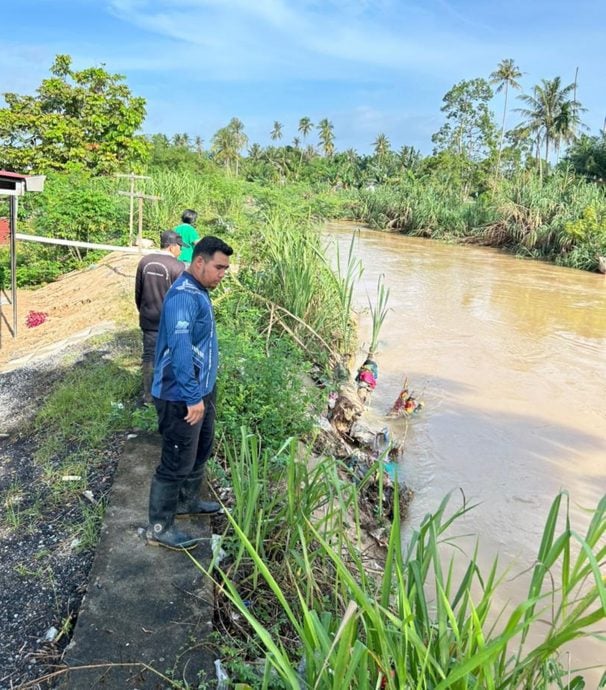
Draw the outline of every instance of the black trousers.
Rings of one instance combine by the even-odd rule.
[[[142,362],[144,363],[149,362],[153,364],[155,360],[155,356],[156,344],[158,336],[158,330],[152,330],[142,329],[142,339],[143,343]]]
[[[187,411],[186,403],[166,401],[154,398],[154,402],[158,415],[159,430],[163,439],[160,463],[155,470],[155,478],[164,483],[174,483],[180,485],[187,480],[202,479],[205,465],[211,454],[214,441],[216,389],[204,397],[205,411],[203,419],[193,426],[184,421]]]

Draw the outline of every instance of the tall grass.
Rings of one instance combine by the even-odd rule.
[[[146,202],[145,211],[146,227],[154,231],[170,228],[181,222],[180,217],[184,209],[195,209],[199,215],[198,224],[203,235],[204,227],[218,218],[229,219],[236,223],[240,221],[245,194],[245,188],[242,183],[221,173],[202,175],[191,172],[156,171],[151,178],[142,185],[146,193],[162,197],[158,202]]]
[[[380,332],[388,312],[389,290],[384,283],[384,276],[380,275],[377,285],[376,299],[373,304],[369,297],[369,307],[371,315],[371,338],[369,346],[368,355],[371,358],[377,353]]]
[[[328,275],[333,277],[333,290],[337,297],[339,305],[338,315],[340,319],[339,330],[344,336],[344,341],[341,348],[347,351],[353,344],[353,338],[349,338],[353,333],[353,325],[351,319],[353,308],[353,294],[356,283],[361,277],[363,273],[363,265],[361,261],[356,255],[356,245],[359,233],[353,233],[348,250],[346,261],[342,258],[338,242],[335,243],[336,263],[336,271],[329,270]],[[322,252],[319,256],[327,266],[329,265],[326,256],[326,252]]]
[[[397,499],[394,503],[394,514],[384,568],[372,573],[367,559],[362,559],[360,545],[346,537],[347,524],[357,526],[355,507],[359,499],[359,486],[342,480],[333,461],[323,459],[312,472],[289,445],[287,466],[259,456],[257,443],[245,437],[238,457],[232,457],[236,506],[229,516],[235,559],[228,568],[215,567],[221,591],[247,624],[256,658],[265,657],[265,670],[255,678],[258,688],[427,690],[514,689],[581,688],[582,676],[577,671],[568,685],[556,656],[571,640],[587,635],[606,619],[606,586],[601,568],[606,557],[606,495],[601,501],[585,534],[577,533],[571,526],[567,496],[561,493],[552,501],[526,597],[506,611],[497,607],[497,594],[502,578],[496,559],[484,573],[479,566],[477,545],[461,574],[443,552],[445,543],[453,544],[452,529],[471,507],[465,506],[451,512],[447,497],[434,514],[428,515],[414,535],[404,555]],[[276,476],[267,463],[281,469]]]
[[[461,239],[504,248],[527,256],[550,259],[564,265],[592,270],[597,268],[597,257],[606,253],[606,194],[604,188],[587,182],[565,171],[557,171],[544,181],[531,171],[520,171],[509,178],[498,178],[486,191],[464,200],[456,189],[431,176],[405,179],[397,186],[383,187],[373,191],[361,190],[353,207],[355,217],[375,228],[397,230],[410,234],[442,239]],[[601,222],[597,232],[571,234],[569,225],[582,219],[589,209]]]
[[[269,311],[269,328],[277,328],[291,335],[312,360],[320,361],[328,355],[330,359],[338,359],[338,353],[350,340],[353,332],[342,291],[335,289],[335,278],[324,258],[320,243],[320,236],[311,219],[298,218],[297,213],[288,207],[276,206],[263,211],[262,220],[256,228],[263,240],[258,244],[257,269],[248,284],[253,299],[264,301]]]

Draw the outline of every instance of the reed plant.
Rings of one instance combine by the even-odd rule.
[[[404,180],[398,185],[391,187],[382,187],[373,191],[369,190],[360,190],[358,200],[354,207],[359,219],[374,228],[396,230],[412,235],[438,238],[448,236],[463,236],[469,232],[469,203],[461,201],[460,195],[447,186],[429,178],[419,179],[412,177]]]
[[[342,293],[335,289],[335,278],[323,255],[319,233],[310,220],[300,218],[288,208],[277,206],[264,211],[259,231],[263,239],[257,255],[259,269],[251,286],[255,299],[264,301],[270,311],[270,327],[277,327],[291,335],[312,360],[338,359],[338,353],[351,338],[352,330]]]
[[[339,307],[337,313],[340,318],[339,332],[343,334],[343,341],[340,348],[348,352],[353,346],[353,338],[354,326],[352,322],[353,304],[353,295],[356,284],[363,274],[363,265],[361,261],[356,255],[356,245],[360,232],[355,232],[352,236],[345,261],[342,257],[338,242],[335,243],[336,265],[335,270],[329,270],[327,275],[333,277],[333,289],[338,301]],[[325,264],[329,266],[327,258],[328,247],[318,255]]]
[[[159,201],[146,202],[144,213],[146,233],[156,240],[155,234],[161,230],[173,227],[179,223],[181,214],[186,208],[197,210],[199,217],[199,231],[204,235],[204,227],[218,218],[230,219],[237,225],[241,217],[246,192],[245,187],[240,181],[226,176],[219,172],[204,175],[191,171],[173,171],[159,170],[153,172],[149,179],[143,182],[142,187],[147,194],[161,197]]]
[[[588,635],[606,620],[606,587],[601,568],[606,557],[606,496],[599,502],[585,535],[574,531],[570,521],[568,499],[564,493],[553,499],[525,599],[504,609],[496,601],[502,578],[496,558],[486,572],[480,568],[477,544],[460,569],[455,567],[455,557],[446,558],[446,546],[462,550],[452,532],[471,506],[465,505],[451,512],[448,498],[419,525],[404,554],[397,499],[383,570],[372,573],[355,537],[347,536],[347,526],[356,525],[357,486],[350,482],[345,486],[332,460],[322,460],[312,472],[288,444],[289,461],[276,482],[272,471],[258,455],[258,448],[247,438],[238,458],[232,457],[234,475],[242,472],[242,480],[237,480],[234,509],[228,516],[236,559],[226,568],[214,564],[213,573],[219,588],[246,624],[250,639],[247,653],[265,661],[261,669],[249,660],[257,672],[254,688],[310,689],[467,690],[473,688],[545,690],[549,688],[582,688],[583,679],[579,669],[567,680],[557,656],[569,641]],[[246,563],[247,577],[237,572]],[[606,687],[606,673],[600,686]]]
[[[495,221],[486,228],[485,238],[493,246],[507,246],[539,256],[553,257],[571,248],[571,237],[566,232],[566,225],[582,217],[584,210],[589,207],[606,208],[606,197],[601,189],[563,171],[552,175],[543,183],[537,176],[529,172],[521,172],[509,179],[502,180],[494,190],[492,197]]]
[[[369,301],[368,299],[372,323],[371,332],[371,338],[368,351],[368,357],[373,358],[377,351],[379,342],[379,335],[388,312],[388,303],[390,290],[384,285],[384,277],[382,274],[378,279],[376,295],[376,300],[373,304],[369,297]]]

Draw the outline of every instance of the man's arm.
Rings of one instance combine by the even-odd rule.
[[[194,321],[197,316],[197,311],[195,298],[183,291],[171,294],[164,304],[164,326],[166,330],[168,344],[171,354],[171,365],[183,400],[188,407],[199,405],[202,401],[202,388],[194,370],[192,333]]]
[[[136,275],[135,288],[135,302],[138,310],[140,311],[142,297],[143,281],[143,272],[140,263],[137,267]]]

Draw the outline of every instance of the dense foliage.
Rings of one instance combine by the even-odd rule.
[[[6,107],[0,109],[0,168],[20,171],[46,172],[50,170],[88,170],[97,174],[113,172],[124,166],[138,165],[146,155],[148,143],[137,133],[145,118],[145,100],[132,95],[122,76],[108,73],[101,66],[77,71],[72,69],[70,56],[58,54],[51,68],[51,77],[43,80],[35,96],[4,93]]]
[[[129,241],[128,201],[118,194],[125,182],[106,174],[144,162],[138,190],[161,198],[144,206],[143,236],[157,241],[160,231],[176,224],[184,207],[199,212],[198,231],[218,234],[236,247],[239,264],[214,295],[224,362],[219,381],[219,463],[214,463],[214,474],[225,477],[234,497],[230,529],[222,544],[229,553],[229,570],[213,572],[233,607],[227,622],[239,621],[235,638],[223,634],[217,645],[234,678],[265,688],[533,688],[564,687],[564,674],[555,656],[562,645],[605,617],[606,595],[598,564],[603,562],[606,506],[601,502],[586,536],[573,534],[560,495],[549,514],[527,597],[497,629],[491,623],[499,577],[496,566],[482,574],[474,556],[459,582],[442,559],[440,541],[454,518],[446,514],[446,503],[423,523],[404,559],[396,507],[385,567],[379,578],[371,578],[361,552],[358,491],[385,476],[379,462],[358,485],[347,478],[347,469],[329,457],[312,466],[301,453],[297,440],[312,440],[320,393],[306,381],[331,386],[331,367],[353,347],[350,308],[352,265],[345,276],[333,274],[325,260],[317,226],[325,219],[350,217],[378,228],[431,237],[474,241],[593,271],[606,249],[606,202],[602,180],[604,136],[572,141],[580,106],[559,80],[544,81],[526,101],[525,123],[507,132],[505,110],[500,134],[487,108],[493,92],[484,78],[458,83],[444,98],[445,125],[434,135],[435,153],[425,158],[408,146],[395,153],[385,134],[377,134],[372,155],[336,150],[334,126],[326,117],[316,124],[302,116],[293,142],[281,146],[284,125],[274,121],[271,146],[248,145],[243,123],[235,117],[212,137],[207,151],[198,137],[156,135],[144,141],[135,133],[143,120],[144,102],[133,99],[120,78],[97,69],[72,72],[68,58],[60,55],[36,97],[7,96],[8,108],[0,111],[0,165],[49,174],[44,194],[26,196],[20,212],[21,231],[76,240],[125,244]],[[119,420],[122,425],[139,383],[131,366],[115,377],[104,362],[54,396],[38,418],[47,426],[62,422],[39,462],[62,457],[66,441],[83,445],[59,467],[85,477],[94,450]],[[84,250],[19,243],[18,284],[37,284],[95,258]],[[519,72],[511,60],[502,62],[490,82],[515,89]],[[544,641],[534,646],[524,642],[532,626],[546,629]],[[74,405],[82,378],[92,396],[89,405]],[[549,157],[569,140],[572,144],[563,164]],[[151,412],[139,409],[131,412],[138,425]],[[73,118],[83,118],[83,131],[72,135]],[[6,251],[2,250],[0,279],[6,280]],[[583,545],[574,559],[570,545],[576,538]],[[580,676],[573,678],[567,689],[582,688]],[[552,582],[551,571],[562,573],[561,582]],[[118,117],[100,107],[111,103]],[[126,407],[110,405],[121,396]]]

